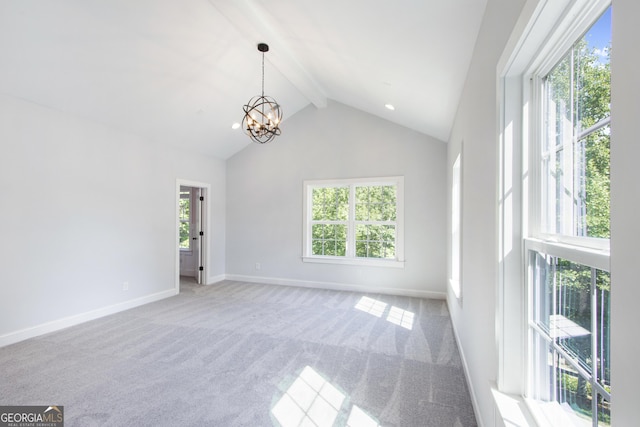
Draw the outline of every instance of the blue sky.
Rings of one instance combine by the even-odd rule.
[[[605,50],[609,46],[611,37],[611,7],[609,7],[593,26],[585,35],[586,40],[590,49],[596,49],[596,53],[604,56]]]

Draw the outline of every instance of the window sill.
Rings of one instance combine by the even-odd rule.
[[[569,410],[565,409],[557,402],[543,402],[517,395],[509,394],[501,392],[494,388],[492,391],[496,412],[496,425],[510,427],[514,426],[523,427],[539,427],[543,426],[556,427],[565,427],[570,426],[575,427],[592,426],[588,420],[582,420]]]
[[[390,259],[381,259],[359,258],[331,257],[303,256],[302,258],[303,262],[327,264],[350,265],[375,267],[404,268],[405,261],[394,260]]]
[[[501,392],[492,387],[492,391],[495,407],[496,426],[504,426],[533,427],[537,427],[537,424],[529,410],[527,404],[522,396],[509,394]]]
[[[565,427],[569,426],[576,427],[589,427],[593,424],[590,420],[579,418],[570,408],[566,408],[557,402],[543,402],[531,399],[525,399],[528,408],[533,417],[538,423],[535,425],[557,427]]]

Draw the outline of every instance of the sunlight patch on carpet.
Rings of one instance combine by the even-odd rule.
[[[271,410],[272,414],[282,427],[301,427],[306,426],[329,427],[334,426],[336,422],[347,427],[380,427],[379,423],[362,409],[356,405],[351,405],[347,396],[312,368],[307,365]]]
[[[283,427],[297,427],[301,425],[332,426],[338,414],[346,396],[309,366],[307,366],[272,409],[273,414]]]
[[[406,329],[411,330],[413,326],[414,317],[414,313],[394,306],[392,306],[387,317],[387,321],[400,326]]]
[[[381,317],[384,312],[386,308],[387,304],[383,302],[369,297],[363,296],[358,302],[355,307],[355,308],[359,310],[373,315],[377,317]]]
[[[406,329],[411,330],[413,326],[415,314],[414,313],[395,306],[391,306],[387,315],[386,320],[394,324],[402,327]],[[354,308],[380,318],[385,314],[388,305],[387,303],[368,297],[362,296]]]

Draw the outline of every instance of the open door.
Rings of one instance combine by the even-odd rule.
[[[204,195],[205,191],[203,188],[196,188],[195,195],[196,203],[195,216],[196,214],[195,228],[197,235],[195,236],[196,240],[197,264],[197,284],[205,284],[205,276],[204,261],[206,258],[204,253],[205,251],[205,246],[204,244],[205,240],[204,236],[205,232],[203,226],[205,214],[205,199]]]
[[[176,284],[176,291],[180,291],[180,277],[198,284],[207,284],[207,248],[209,243],[208,228],[209,207],[207,198],[210,191],[210,185],[196,182],[177,179],[177,225]]]

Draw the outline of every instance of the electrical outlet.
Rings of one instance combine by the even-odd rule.
[[[124,281],[122,287],[123,291],[128,291],[129,289],[129,282]]]
[[[257,270],[261,270],[261,264],[259,263],[255,263],[255,269]]]

